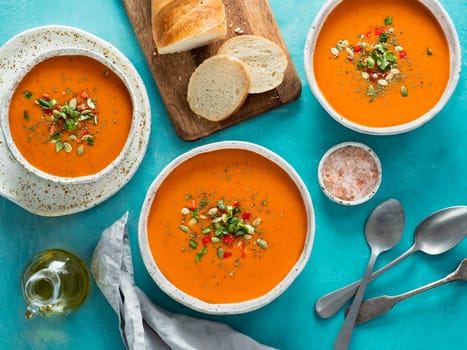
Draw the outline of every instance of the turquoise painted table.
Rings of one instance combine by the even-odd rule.
[[[222,321],[264,343],[282,349],[330,349],[343,321],[342,313],[328,320],[321,320],[314,312],[314,303],[318,297],[360,277],[370,253],[363,236],[364,221],[373,208],[387,198],[398,198],[405,208],[407,221],[403,238],[397,247],[380,258],[376,265],[381,266],[404,251],[412,244],[414,227],[428,214],[445,207],[467,203],[467,116],[465,66],[455,94],[441,113],[420,129],[403,135],[384,137],[362,135],[343,128],[325,113],[311,93],[305,79],[302,54],[308,27],[325,1],[274,0],[270,3],[303,83],[302,96],[293,103],[193,143],[181,141],[175,133],[122,5],[119,0],[50,1],[0,0],[0,45],[22,30],[49,24],[64,24],[81,28],[110,42],[123,52],[133,63],[143,79],[149,94],[152,110],[152,133],[147,154],[133,179],[113,197],[91,210],[69,216],[53,218],[36,216],[0,197],[0,262],[2,267],[0,294],[0,348],[8,349],[124,349],[118,330],[117,317],[94,283],[87,302],[77,313],[67,318],[48,320],[38,318],[28,321],[22,316],[25,307],[19,288],[19,278],[22,267],[31,256],[43,249],[58,247],[73,250],[88,263],[102,231],[128,210],[130,214],[129,230],[137,284],[157,303],[173,311]],[[137,245],[137,221],[146,190],[158,172],[172,159],[193,147],[216,141],[232,139],[250,141],[269,148],[285,158],[298,172],[308,187],[314,202],[317,223],[315,244],[310,260],[303,272],[287,291],[271,304],[257,311],[237,316],[212,317],[196,313],[176,303],[158,289],[144,268]],[[356,329],[352,341],[352,349],[417,349],[432,350],[446,348],[454,350],[467,349],[467,285],[458,281],[403,302],[389,313]],[[384,174],[380,190],[370,202],[356,207],[345,207],[332,203],[319,190],[316,173],[320,157],[330,147],[342,141],[360,141],[372,147],[381,158]],[[432,257],[417,253],[384,275],[367,289],[367,296],[397,294],[439,278],[450,272],[467,253],[467,241],[442,256]],[[466,62],[467,28],[465,18],[466,0],[442,0],[443,4],[455,23],[463,49],[463,62]]]

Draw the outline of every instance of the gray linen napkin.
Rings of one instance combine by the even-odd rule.
[[[91,264],[92,273],[98,286],[119,317],[120,330],[124,344],[130,350],[154,349],[187,350],[231,349],[236,350],[270,350],[274,348],[262,345],[247,336],[237,332],[225,324],[172,313],[167,311],[151,302],[141,289],[135,286],[130,244],[129,243],[127,226],[128,212],[103,232],[94,252]]]

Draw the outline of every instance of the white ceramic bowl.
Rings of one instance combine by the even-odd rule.
[[[336,111],[328,102],[320,90],[315,80],[315,76],[313,66],[313,53],[315,49],[316,43],[324,23],[329,15],[343,0],[330,0],[325,3],[315,18],[309,29],[304,49],[304,62],[306,77],[312,92],[323,108],[338,122],[348,128],[361,133],[375,135],[390,135],[408,132],[421,126],[430,120],[441,111],[446,104],[456,88],[460,76],[461,68],[461,50],[458,36],[454,25],[449,15],[440,3],[436,0],[409,0],[412,1],[418,1],[430,10],[439,23],[447,39],[450,55],[450,60],[451,68],[448,83],[440,99],[430,110],[413,121],[400,125],[385,127],[370,127],[358,124],[349,120]]]
[[[135,96],[135,91],[125,75],[113,61],[105,55],[100,54],[92,50],[91,43],[89,48],[64,46],[63,48],[58,48],[44,49],[43,44],[39,44],[37,53],[33,54],[32,58],[26,58],[27,64],[18,64],[15,73],[11,78],[15,83],[5,92],[5,97],[1,103],[0,118],[3,134],[8,148],[18,163],[31,173],[41,178],[55,183],[68,184],[74,184],[95,183],[113,171],[121,162],[124,156],[127,152],[135,136],[136,128],[135,123],[132,122],[127,139],[124,146],[117,157],[104,168],[98,172],[87,176],[69,177],[62,177],[47,173],[35,167],[28,162],[18,149],[11,135],[9,124],[9,102],[18,85],[29,71],[38,64],[50,58],[60,56],[86,56],[99,62],[117,75],[124,84],[129,93],[133,107],[133,121],[137,112],[134,107],[137,103]]]
[[[351,206],[361,204],[367,201],[373,197],[379,188],[382,180],[382,167],[379,159],[375,152],[369,147],[361,143],[355,142],[344,142],[330,148],[323,156],[319,164],[318,171],[318,179],[321,189],[326,196],[333,201],[339,204]]]
[[[253,311],[273,301],[288,288],[306,265],[311,252],[314,239],[315,225],[315,217],[311,198],[304,183],[294,169],[283,159],[271,151],[258,145],[252,143],[236,141],[224,141],[201,146],[181,155],[168,164],[155,179],[148,190],[141,212],[138,230],[139,246],[145,267],[160,289],[172,298],[182,304],[197,311],[209,314],[238,314]],[[307,235],[301,255],[291,270],[282,281],[267,293],[255,299],[237,303],[217,304],[209,303],[187,294],[179,289],[167,279],[158,267],[149,248],[147,226],[148,218],[152,204],[160,186],[175,168],[187,160],[200,154],[215,151],[222,149],[240,149],[253,152],[273,162],[285,171],[296,185],[302,197],[308,220]]]

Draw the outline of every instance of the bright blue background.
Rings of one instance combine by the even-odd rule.
[[[314,302],[320,296],[360,277],[369,256],[369,250],[364,240],[363,227],[367,216],[377,204],[390,197],[399,199],[405,208],[407,221],[404,235],[398,246],[377,260],[377,266],[381,266],[408,248],[413,242],[413,231],[417,223],[432,212],[451,205],[467,204],[467,116],[465,73],[466,51],[462,50],[463,72],[455,94],[443,111],[429,123],[417,130],[404,135],[384,137],[362,135],[343,128],[325,113],[311,93],[305,78],[302,53],[308,29],[324,1],[286,0],[271,0],[270,3],[303,83],[302,96],[293,103],[196,142],[183,142],[176,135],[121,2],[117,0],[50,1],[0,0],[0,45],[19,32],[37,26],[52,24],[71,25],[88,31],[112,43],[132,61],[146,84],[152,108],[152,130],[148,151],[142,164],[135,176],[119,193],[94,209],[76,215],[54,218],[38,217],[0,197],[0,261],[2,269],[0,287],[0,346],[5,349],[123,349],[117,325],[118,319],[94,283],[87,303],[75,314],[67,318],[51,320],[35,319],[27,322],[23,316],[25,306],[18,286],[21,269],[31,256],[43,249],[58,247],[73,250],[88,263],[102,231],[129,209],[130,215],[129,230],[137,283],[156,302],[170,310],[222,321],[266,344],[283,349],[330,349],[343,321],[341,314],[324,321],[314,314]],[[285,158],[297,171],[306,183],[314,201],[317,223],[315,244],[308,265],[289,289],[273,303],[260,310],[243,315],[223,317],[211,317],[196,313],[177,304],[159,290],[144,268],[137,245],[137,221],[146,190],[158,172],[172,159],[193,147],[212,142],[231,139],[250,141],[269,148]],[[352,349],[416,349],[433,350],[448,347],[453,350],[467,349],[467,285],[457,282],[420,295],[399,304],[389,313],[356,329],[352,341]],[[380,157],[383,167],[383,181],[380,190],[370,202],[356,207],[344,207],[333,203],[323,196],[318,187],[316,173],[320,157],[330,147],[342,141],[361,141],[372,147]],[[418,253],[412,256],[369,286],[367,296],[399,293],[439,278],[450,272],[467,253],[467,241],[443,256],[431,257]],[[465,14],[467,1],[443,0],[443,4],[455,23],[462,46],[467,44]]]

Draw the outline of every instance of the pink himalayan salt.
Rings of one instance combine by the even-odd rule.
[[[347,201],[357,201],[367,196],[374,190],[378,183],[379,177],[378,167],[373,157],[368,152],[361,148],[352,145],[349,145],[331,152],[323,162],[321,170],[321,174],[324,187],[330,194],[339,199]]]

